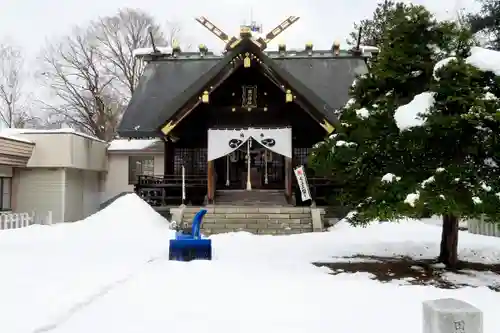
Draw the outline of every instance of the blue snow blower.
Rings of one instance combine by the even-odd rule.
[[[169,260],[183,261],[200,260],[212,260],[212,248],[210,239],[202,239],[200,233],[201,226],[203,218],[207,211],[206,209],[202,209],[193,217],[191,232],[182,230],[176,231],[175,238],[170,240]]]

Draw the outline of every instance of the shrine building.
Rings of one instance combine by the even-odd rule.
[[[198,52],[183,52],[177,44],[170,50],[158,47],[136,52],[136,56],[147,63],[145,70],[124,114],[117,133],[123,138],[161,138],[164,146],[164,174],[160,176],[142,175],[137,178],[136,190],[148,193],[150,201],[161,205],[169,202],[216,203],[219,191],[256,191],[270,189],[281,191],[288,202],[292,202],[296,185],[293,168],[306,164],[311,147],[333,132],[339,123],[336,111],[347,103],[349,89],[356,77],[367,72],[367,59],[371,54],[363,51],[359,46],[349,50],[341,50],[339,43],[334,43],[330,50],[315,50],[311,43],[300,50],[289,50],[281,43],[277,51],[267,51],[267,45],[278,35],[297,21],[299,17],[289,17],[264,37],[254,36],[252,26],[242,26],[238,37],[230,37],[202,16],[196,20],[226,43],[224,54],[216,55],[200,44]],[[312,193],[322,182],[311,176],[309,183]]]

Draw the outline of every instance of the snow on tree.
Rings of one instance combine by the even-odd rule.
[[[407,5],[396,14],[384,37],[380,53],[369,74],[358,79],[352,90],[352,99],[341,112],[341,129],[313,150],[311,165],[316,171],[337,181],[343,188],[342,200],[353,209],[348,218],[352,223],[362,225],[374,219],[396,219],[402,217],[422,217],[430,214],[443,216],[443,229],[439,260],[450,266],[457,264],[458,218],[477,217],[482,214],[494,219],[498,205],[498,171],[494,165],[498,165],[499,141],[499,82],[492,68],[485,72],[486,65],[497,64],[494,60],[490,61],[479,55],[485,49],[473,48],[471,57],[465,59],[471,44],[469,36],[451,22],[437,22],[427,10],[421,6]]]

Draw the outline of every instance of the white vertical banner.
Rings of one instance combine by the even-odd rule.
[[[181,169],[182,177],[182,202],[183,204],[186,198],[185,181],[185,168],[183,164]]]
[[[312,200],[306,174],[303,165],[300,165],[300,166],[294,169],[294,171],[297,181],[301,193],[301,197],[302,201]]]
[[[227,187],[230,186],[230,158],[229,153],[226,157],[226,184],[225,184]]]

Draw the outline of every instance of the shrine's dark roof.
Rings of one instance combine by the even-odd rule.
[[[156,136],[160,127],[191,99],[201,93],[213,78],[227,67],[237,54],[244,52],[252,52],[258,55],[262,62],[303,97],[332,124],[339,122],[334,111],[344,105],[347,101],[349,88],[357,75],[366,73],[367,69],[364,57],[347,55],[334,56],[331,51],[316,52],[310,55],[305,52],[289,53],[284,56],[277,53],[262,53],[251,40],[243,40],[235,49],[222,56],[209,55],[202,57],[196,53],[190,53],[177,58],[160,59],[149,62],[141,79],[125,111],[118,130],[119,135],[123,137],[147,137]]]

